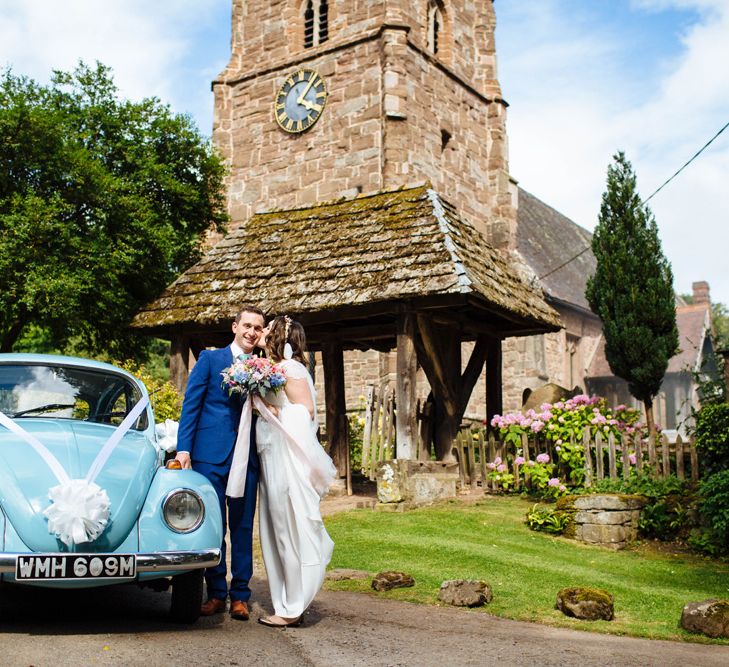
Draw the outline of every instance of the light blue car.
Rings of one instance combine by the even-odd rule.
[[[176,470],[164,468],[165,452],[157,446],[154,417],[146,387],[131,374],[112,365],[84,359],[51,355],[0,354],[0,574],[3,584],[72,588],[103,586],[132,582],[165,591],[171,584],[171,618],[189,624],[198,618],[202,601],[203,569],[219,563],[222,538],[222,522],[216,492],[203,476],[190,470]]]

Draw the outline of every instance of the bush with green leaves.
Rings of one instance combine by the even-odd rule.
[[[183,397],[177,390],[171,382],[161,380],[151,374],[144,365],[130,360],[114,364],[129,372],[144,383],[150,395],[150,400],[154,413],[156,422],[160,423],[168,419],[179,421],[181,413]]]
[[[542,404],[539,411],[531,409],[523,413],[519,412],[502,415],[495,415],[491,421],[491,426],[498,429],[501,438],[506,442],[520,446],[523,436],[534,442],[540,437],[552,443],[560,471],[570,485],[579,486],[584,480],[584,449],[582,442],[584,430],[589,429],[593,438],[598,432],[605,438],[612,434],[618,443],[626,435],[631,435],[642,430],[639,411],[622,405],[612,408],[608,407],[605,398],[581,394],[567,400]]]
[[[704,475],[710,475],[720,471],[729,469],[729,403],[707,403],[695,415],[695,426],[694,431],[696,448]]]
[[[702,521],[702,531],[697,535],[692,536],[689,543],[698,550],[713,555],[725,554],[729,553],[729,469],[725,469],[706,478],[701,484],[699,491],[699,511]]]
[[[561,534],[564,532],[571,520],[570,514],[563,511],[554,509],[549,507],[536,504],[527,512],[525,522],[531,530],[547,532],[554,534]]]

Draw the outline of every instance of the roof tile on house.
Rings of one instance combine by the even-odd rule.
[[[131,326],[150,329],[183,324],[210,325],[228,318],[238,305],[252,300],[266,312],[316,312],[357,305],[435,295],[468,294],[482,297],[492,307],[552,330],[560,326],[558,314],[544,301],[543,294],[520,279],[498,251],[489,246],[476,228],[460,218],[454,208],[426,186],[422,186],[301,209],[257,214],[213,247],[198,263],[186,271],[155,300],[138,313]]]
[[[589,310],[589,305],[584,295],[587,278],[595,272],[596,260],[590,247],[592,237],[591,233],[523,189],[519,188],[518,197],[518,221],[516,242],[517,250],[538,277],[546,276],[540,282],[548,296]]]
[[[709,320],[708,315],[710,307],[707,303],[692,305],[678,306],[676,310],[676,317],[679,336],[679,352],[670,359],[666,373],[676,373],[694,369],[696,365],[701,359],[704,339],[707,334]],[[606,358],[604,336],[600,336],[598,346],[586,375],[591,378],[598,377],[607,377],[613,375]]]

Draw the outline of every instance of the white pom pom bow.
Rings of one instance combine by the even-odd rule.
[[[108,523],[110,514],[110,501],[106,492],[96,484],[83,479],[72,479],[49,489],[51,504],[44,512],[48,520],[48,530],[68,546],[94,541],[104,531]]]
[[[155,429],[157,440],[157,447],[162,450],[168,453],[176,451],[179,422],[173,420],[167,419],[164,423],[156,424]]]

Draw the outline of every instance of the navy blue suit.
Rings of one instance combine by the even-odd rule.
[[[221,563],[214,568],[208,568],[205,573],[209,598],[240,600],[247,601],[251,594],[249,583],[253,571],[252,550],[252,538],[259,468],[255,439],[255,424],[252,429],[249,461],[243,498],[228,498],[225,494],[241,412],[242,402],[238,395],[229,396],[227,390],[223,388],[221,372],[233,363],[233,355],[230,347],[202,351],[190,374],[184,399],[178,433],[177,451],[190,453],[193,469],[202,474],[212,483],[218,495],[223,522],[223,536],[226,530],[226,521],[230,530],[232,583],[227,586],[226,543],[223,538]]]

